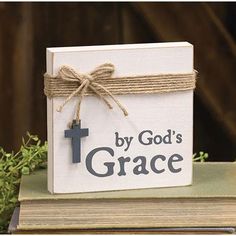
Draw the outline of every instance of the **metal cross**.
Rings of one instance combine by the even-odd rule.
[[[72,127],[71,129],[67,130],[65,130],[65,137],[67,138],[71,138],[72,140],[72,151],[73,155],[72,162],[75,163],[80,163],[81,161],[81,138],[89,135],[89,129],[85,128],[86,129],[81,129],[81,119],[77,124],[76,120],[73,120]]]

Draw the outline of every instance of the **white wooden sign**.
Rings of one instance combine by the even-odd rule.
[[[81,113],[81,129],[89,129],[88,134],[81,138],[81,163],[72,163],[72,140],[65,137],[65,130],[68,130],[68,123],[73,120],[78,98],[74,97],[64,108],[62,112],[58,112],[57,108],[63,103],[66,97],[54,97],[47,100],[48,144],[48,188],[51,193],[66,193],[100,191],[191,185],[192,179],[192,166],[193,90],[151,94],[121,95],[115,97],[125,106],[130,114],[125,118],[116,105],[113,110],[108,109],[106,105],[95,96],[85,96],[82,102]],[[154,74],[189,73],[193,72],[193,46],[186,42],[171,43],[140,44],[80,47],[47,48],[47,73],[52,76],[56,76],[61,65],[68,65],[81,72],[89,72],[99,65],[108,62],[115,65],[114,77]]]

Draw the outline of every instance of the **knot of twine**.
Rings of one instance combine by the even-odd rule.
[[[108,95],[118,106],[126,117],[128,114],[127,110],[123,107],[121,103],[117,100],[109,90],[99,83],[95,81],[101,79],[103,80],[111,78],[114,72],[114,65],[109,63],[105,63],[95,68],[92,72],[88,73],[80,73],[72,68],[68,66],[62,66],[59,70],[57,77],[58,78],[64,81],[71,82],[76,82],[80,85],[70,94],[60,106],[56,111],[61,112],[63,108],[74,96],[78,96],[78,102],[76,112],[76,120],[79,121],[80,119],[80,109],[82,100],[86,93],[88,89],[92,90],[95,94],[105,102],[109,109],[112,109],[113,107],[105,95]]]

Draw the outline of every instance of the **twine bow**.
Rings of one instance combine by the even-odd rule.
[[[68,66],[62,66],[59,70],[58,75],[57,77],[65,81],[72,82],[78,82],[79,86],[67,97],[63,103],[56,111],[61,112],[63,108],[74,96],[78,95],[78,101],[76,113],[76,120],[79,121],[80,119],[80,109],[82,100],[88,88],[92,90],[97,96],[103,100],[110,110],[111,109],[113,108],[111,104],[108,100],[98,89],[103,90],[118,106],[121,109],[125,116],[129,115],[128,114],[127,110],[123,107],[119,101],[115,98],[111,92],[102,85],[96,82],[97,79],[110,79],[114,72],[114,65],[109,63],[105,63],[95,68],[92,72],[83,74],[76,71],[72,68]]]

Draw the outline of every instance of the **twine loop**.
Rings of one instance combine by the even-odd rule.
[[[126,117],[128,114],[127,110],[123,106],[113,95],[111,92],[102,85],[96,82],[96,80],[101,79],[105,80],[111,78],[114,72],[114,65],[109,63],[105,63],[95,68],[92,72],[88,73],[80,73],[69,66],[61,66],[58,72],[57,78],[67,82],[72,82],[72,83],[76,82],[78,85],[76,89],[72,92],[70,94],[60,106],[56,111],[61,112],[64,107],[74,96],[78,96],[78,101],[76,113],[76,120],[79,121],[80,119],[80,109],[82,100],[86,93],[89,87],[95,94],[103,100],[110,110],[113,107],[105,95],[108,95],[117,105],[121,110]],[[103,93],[100,91],[103,90]]]

